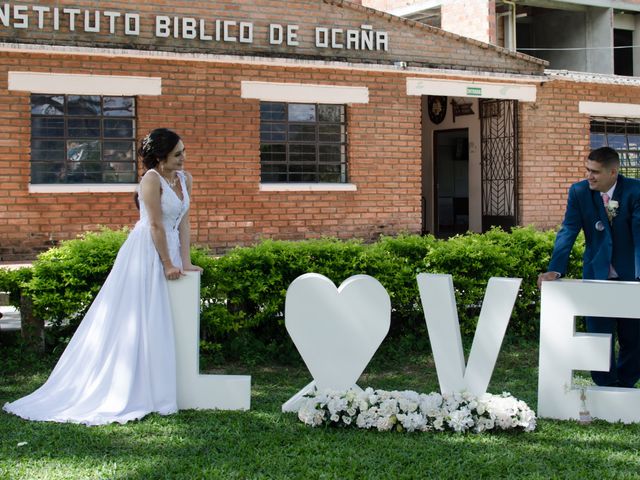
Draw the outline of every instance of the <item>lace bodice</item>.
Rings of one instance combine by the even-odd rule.
[[[159,173],[154,170],[150,170],[144,175],[148,175],[151,171],[160,178],[162,191],[161,200],[162,220],[168,239],[173,233],[177,233],[178,227],[184,215],[188,210],[190,203],[184,172],[177,172],[181,188],[183,199],[181,200],[166,180]],[[148,215],[143,201],[140,201],[140,220],[144,223],[149,223]]]

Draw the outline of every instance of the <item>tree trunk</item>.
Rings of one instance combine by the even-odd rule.
[[[22,339],[30,349],[40,352],[44,351],[44,321],[35,318],[33,314],[32,303],[31,298],[22,294],[20,301],[21,329]]]

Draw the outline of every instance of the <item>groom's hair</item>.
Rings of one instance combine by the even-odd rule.
[[[610,147],[601,147],[596,149],[592,150],[588,157],[589,160],[595,161],[601,164],[606,168],[620,167],[620,161],[619,156],[616,150]]]

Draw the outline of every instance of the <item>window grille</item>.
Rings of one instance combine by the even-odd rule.
[[[592,118],[590,130],[591,133],[590,138],[591,149],[595,149],[603,146],[608,146],[615,149],[619,153],[621,164],[619,172],[628,177],[640,178],[640,119],[602,118]]]
[[[135,97],[31,94],[31,184],[124,183],[135,183],[137,179],[137,167],[135,137]]]
[[[287,103],[277,102],[260,102],[260,141],[261,183],[347,183],[346,138],[346,117],[344,105]]]

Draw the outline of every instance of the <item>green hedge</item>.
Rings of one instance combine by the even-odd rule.
[[[488,279],[493,276],[523,278],[522,284],[509,329],[513,335],[531,337],[538,330],[539,294],[536,285],[537,274],[546,269],[552,249],[555,232],[539,232],[529,226],[508,232],[496,229],[484,234],[468,234],[442,240],[429,236],[402,235],[395,237],[384,237],[372,244],[332,239],[297,241],[264,241],[255,246],[235,248],[220,258],[213,258],[204,249],[192,248],[192,261],[204,268],[201,285],[202,311],[201,317],[203,348],[211,353],[257,348],[258,344],[276,350],[281,347],[291,348],[285,331],[283,313],[287,287],[296,277],[308,272],[322,273],[338,285],[353,274],[367,274],[377,278],[388,291],[393,305],[391,335],[425,335],[425,325],[416,280],[418,272],[452,273],[457,299],[460,324],[463,335],[473,335]],[[102,230],[62,244],[40,255],[30,271],[9,272],[0,270],[0,290],[9,290],[15,300],[20,292],[33,298],[34,314],[58,326],[68,323],[68,333],[74,329],[107,276],[127,231]],[[569,275],[580,279],[580,261],[583,245],[581,237],[572,253]]]
[[[530,337],[537,331],[539,312],[539,294],[536,284],[538,274],[546,269],[553,246],[555,232],[540,232],[530,227],[514,229],[510,234],[497,228],[485,234],[468,234],[440,241],[431,236],[403,236],[382,238],[374,244],[366,245],[355,241],[343,242],[331,239],[294,242],[278,241],[265,241],[254,247],[235,249],[212,264],[214,282],[203,289],[203,298],[209,299],[209,306],[203,310],[203,335],[206,340],[221,342],[232,333],[247,330],[257,331],[264,340],[272,341],[282,335],[284,302],[288,285],[298,276],[308,272],[324,274],[337,285],[353,274],[368,274],[379,280],[389,293],[392,305],[392,335],[403,333],[424,333],[425,325],[416,280],[417,273],[452,273],[457,300],[460,325],[463,335],[473,335],[488,279],[493,276],[522,278],[522,284],[509,330],[516,335]],[[580,279],[580,260],[583,244],[581,238],[572,254],[569,275]]]

